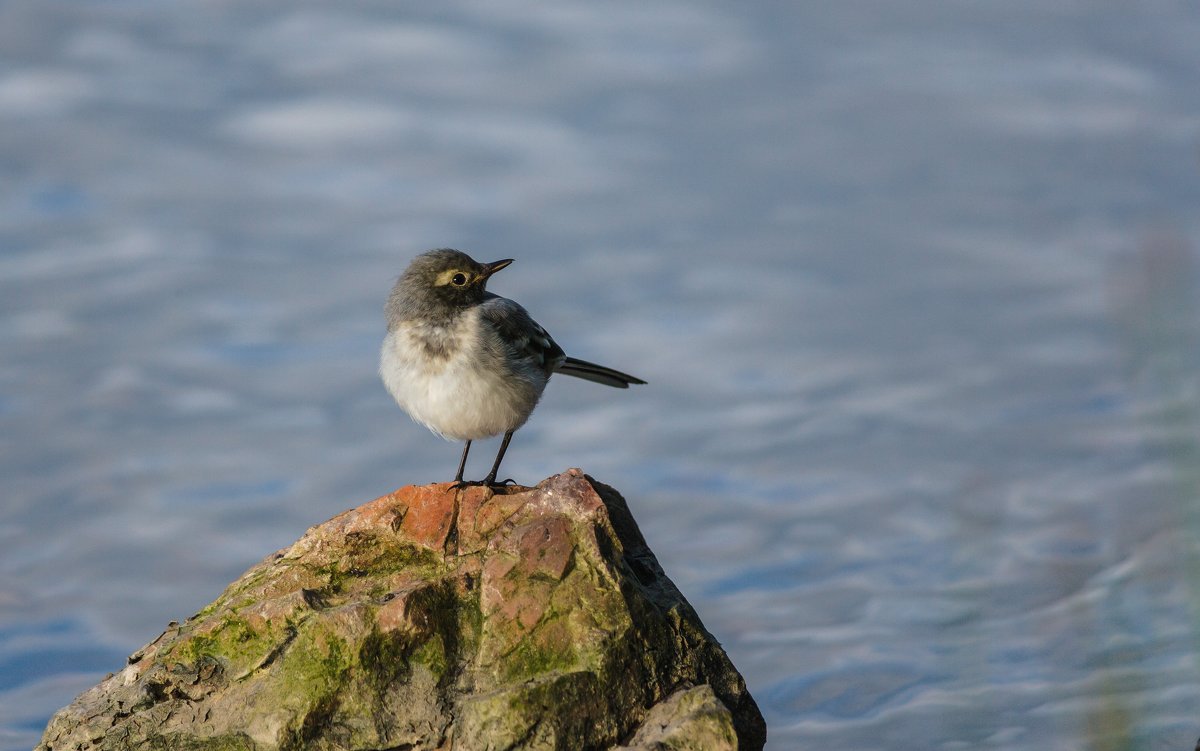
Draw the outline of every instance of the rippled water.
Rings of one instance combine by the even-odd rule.
[[[623,490],[664,565],[743,671],[768,720],[771,749],[1190,748],[1199,734],[1200,419],[1195,257],[1200,230],[1200,15],[1188,2],[946,4],[449,3],[435,6],[9,1],[0,10],[0,750],[30,748],[50,715],[174,620],[196,612],[247,566],[333,514],[402,485],[449,478],[459,452],[411,423],[391,404],[374,371],[389,283],[416,251],[446,245],[517,262],[492,288],[522,301],[571,353],[642,375],[651,385],[625,393],[558,379],[506,458],[505,471],[528,483],[574,465]],[[478,449],[471,470],[484,473],[493,444]]]

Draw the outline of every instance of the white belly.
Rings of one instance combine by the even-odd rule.
[[[456,354],[442,358],[428,356],[413,330],[402,325],[390,332],[384,341],[381,353],[380,374],[387,389],[399,405],[416,421],[444,438],[456,440],[476,440],[518,429],[526,420],[536,404],[545,385],[545,379],[535,382],[513,377],[484,358],[466,343],[473,341],[475,321],[464,321]]]

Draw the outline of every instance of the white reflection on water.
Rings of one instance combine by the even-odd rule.
[[[174,620],[198,610],[241,570],[326,517],[403,484],[448,477],[458,452],[406,421],[374,375],[383,296],[411,254],[440,244],[518,261],[493,287],[524,302],[570,351],[644,376],[652,385],[626,394],[557,380],[506,458],[506,470],[526,482],[577,465],[624,491],[665,566],[729,650],[768,717],[772,748],[1190,746],[1196,732],[1196,542],[1195,275],[1200,18],[1185,4],[947,6],[936,3],[722,8],[684,3],[445,5],[410,11],[366,3],[343,7],[13,1],[0,6],[0,423],[0,749],[29,748],[50,714]]]

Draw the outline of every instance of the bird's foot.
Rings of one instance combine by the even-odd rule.
[[[503,488],[517,485],[516,481],[510,478],[497,482],[494,475],[489,475],[480,483],[492,489]]]
[[[454,490],[461,490],[468,487],[487,487],[493,489],[502,489],[512,487],[521,487],[514,479],[510,478],[500,481],[496,481],[494,477],[489,477],[482,480],[470,481],[457,479],[451,483],[450,488]]]

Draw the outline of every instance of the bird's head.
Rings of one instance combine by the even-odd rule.
[[[463,252],[452,249],[438,249],[426,252],[414,258],[398,281],[389,302],[389,311],[397,305],[397,312],[430,315],[445,315],[480,303],[484,298],[487,280],[491,275],[513,263],[511,258],[488,263],[479,263]]]

